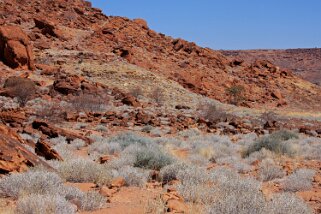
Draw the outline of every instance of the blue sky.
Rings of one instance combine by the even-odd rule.
[[[275,48],[279,49],[288,48],[308,48],[321,47],[321,0],[91,0],[94,6],[102,9],[106,15],[122,16],[130,18],[143,18],[147,21],[150,28],[154,30],[176,38],[180,37],[189,41],[195,42],[199,45],[216,49],[244,49]]]

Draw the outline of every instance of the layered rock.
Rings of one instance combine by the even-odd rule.
[[[30,41],[28,37],[19,26],[0,26],[0,59],[7,65],[12,68],[27,69],[34,69],[34,57],[32,51],[32,47]]]
[[[11,172],[19,172],[27,170],[30,167],[41,165],[50,168],[48,164],[43,161],[36,155],[26,148],[26,144],[24,142],[21,137],[18,136],[16,132],[9,128],[1,124],[0,125],[0,174],[5,174]]]

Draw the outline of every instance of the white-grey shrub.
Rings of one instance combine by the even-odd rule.
[[[138,168],[137,168],[130,166],[125,166],[113,172],[115,178],[116,177],[121,177],[125,179],[126,183],[126,185],[130,186],[134,186],[143,187],[147,182],[150,176],[150,172],[149,170],[145,170]]]
[[[183,163],[176,163],[166,166],[160,170],[160,177],[163,183],[167,183],[173,180],[177,180],[178,178],[178,173],[183,170],[184,170],[188,167],[187,164]]]
[[[93,191],[89,191],[81,198],[80,205],[81,210],[87,211],[91,211],[99,209],[104,207],[106,203],[106,198],[101,195],[97,192]]]
[[[71,159],[75,157],[75,152],[74,154],[75,148],[76,147],[74,147],[69,144],[62,142],[60,143],[59,143],[53,146],[53,149],[55,149],[61,157],[65,160]]]
[[[230,180],[223,180],[219,181],[215,188],[213,195],[213,202],[208,211],[208,213],[212,214],[217,213],[232,214],[238,213],[239,214],[256,214],[265,213],[265,207],[266,205],[264,197],[260,190],[260,184],[256,181],[252,179],[234,179]]]
[[[277,178],[283,178],[286,174],[284,170],[279,166],[276,165],[272,159],[264,159],[259,165],[259,169],[258,171],[260,180],[264,181],[268,181],[273,180]]]
[[[81,139],[76,139],[70,142],[70,146],[75,149],[79,150],[84,147],[86,146],[86,142]]]
[[[55,145],[63,143],[66,144],[67,142],[66,137],[62,136],[59,136],[55,138],[52,138],[49,140],[52,145]]]
[[[220,181],[237,179],[241,179],[240,175],[234,170],[230,168],[224,167],[217,167],[215,168],[209,172],[209,176],[211,181],[215,183],[218,183]]]
[[[310,169],[298,169],[293,173],[286,177],[282,183],[282,186],[285,191],[292,191],[290,192],[303,191],[310,190],[312,187],[313,178],[316,172],[314,170]]]
[[[271,200],[268,205],[267,209],[267,213],[278,214],[311,214],[313,213],[311,209],[303,200],[299,198],[295,195],[290,193],[279,193],[281,194],[277,194],[273,195]]]
[[[112,178],[111,172],[103,165],[97,163],[92,161],[92,160],[81,158],[78,158],[74,159],[69,159],[62,162],[59,162],[57,166],[57,170],[62,177],[71,182],[92,182],[100,184],[109,184]]]
[[[107,154],[113,155],[113,154],[121,152],[121,147],[119,143],[108,142],[107,140],[105,141],[99,141],[95,142],[89,146],[88,153],[91,155],[95,154],[104,155],[109,155]]]
[[[55,214],[59,213],[64,214],[71,214],[76,213],[76,209],[75,206],[70,203],[63,197],[59,195],[45,194],[47,195],[34,194],[33,194],[23,197],[17,201],[16,213],[19,214],[41,214]]]
[[[251,164],[255,162],[256,161],[262,161],[264,159],[273,159],[274,156],[275,158],[275,154],[272,152],[264,148],[263,148],[259,151],[257,151],[250,154],[245,160],[247,163]]]
[[[33,171],[31,170],[26,172],[18,174],[12,174],[1,179],[0,182],[0,194],[3,196],[7,196],[17,198],[21,195],[34,194],[50,194],[56,191],[63,183],[63,181],[56,173],[52,172],[38,171]]]
[[[206,169],[194,166],[189,166],[184,169],[179,171],[177,176],[179,181],[181,182],[178,186],[177,190],[184,199],[189,202],[205,203],[209,203],[212,199],[213,193],[213,189],[210,182],[210,178],[208,173]]]

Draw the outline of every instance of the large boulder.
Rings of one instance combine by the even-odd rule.
[[[14,68],[25,69],[29,69],[33,70],[35,68],[34,63],[34,57],[32,51],[32,47],[29,39],[27,35],[23,32],[21,28],[17,26],[0,26],[0,60],[10,67],[16,69]]]
[[[41,165],[50,168],[52,168],[38,157],[38,156],[26,149],[26,145],[22,138],[13,130],[2,124],[0,124],[0,174],[4,174],[12,172],[20,172],[26,170],[30,167],[36,166],[37,165]]]

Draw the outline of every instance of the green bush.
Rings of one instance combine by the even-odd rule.
[[[281,154],[284,155],[284,154],[292,156],[295,152],[291,145],[290,144],[285,142],[286,141],[290,139],[297,138],[299,137],[294,133],[290,131],[286,130],[281,130],[267,136],[264,136],[256,141],[252,144],[244,151],[243,156],[247,157],[248,156],[252,153],[258,151],[259,151],[264,148],[273,152],[277,154]]]
[[[134,155],[135,157],[134,167],[142,168],[146,169],[159,170],[165,166],[169,165],[173,163],[173,158],[160,149],[159,147],[155,145],[156,146],[152,145],[154,146],[139,147]]]

